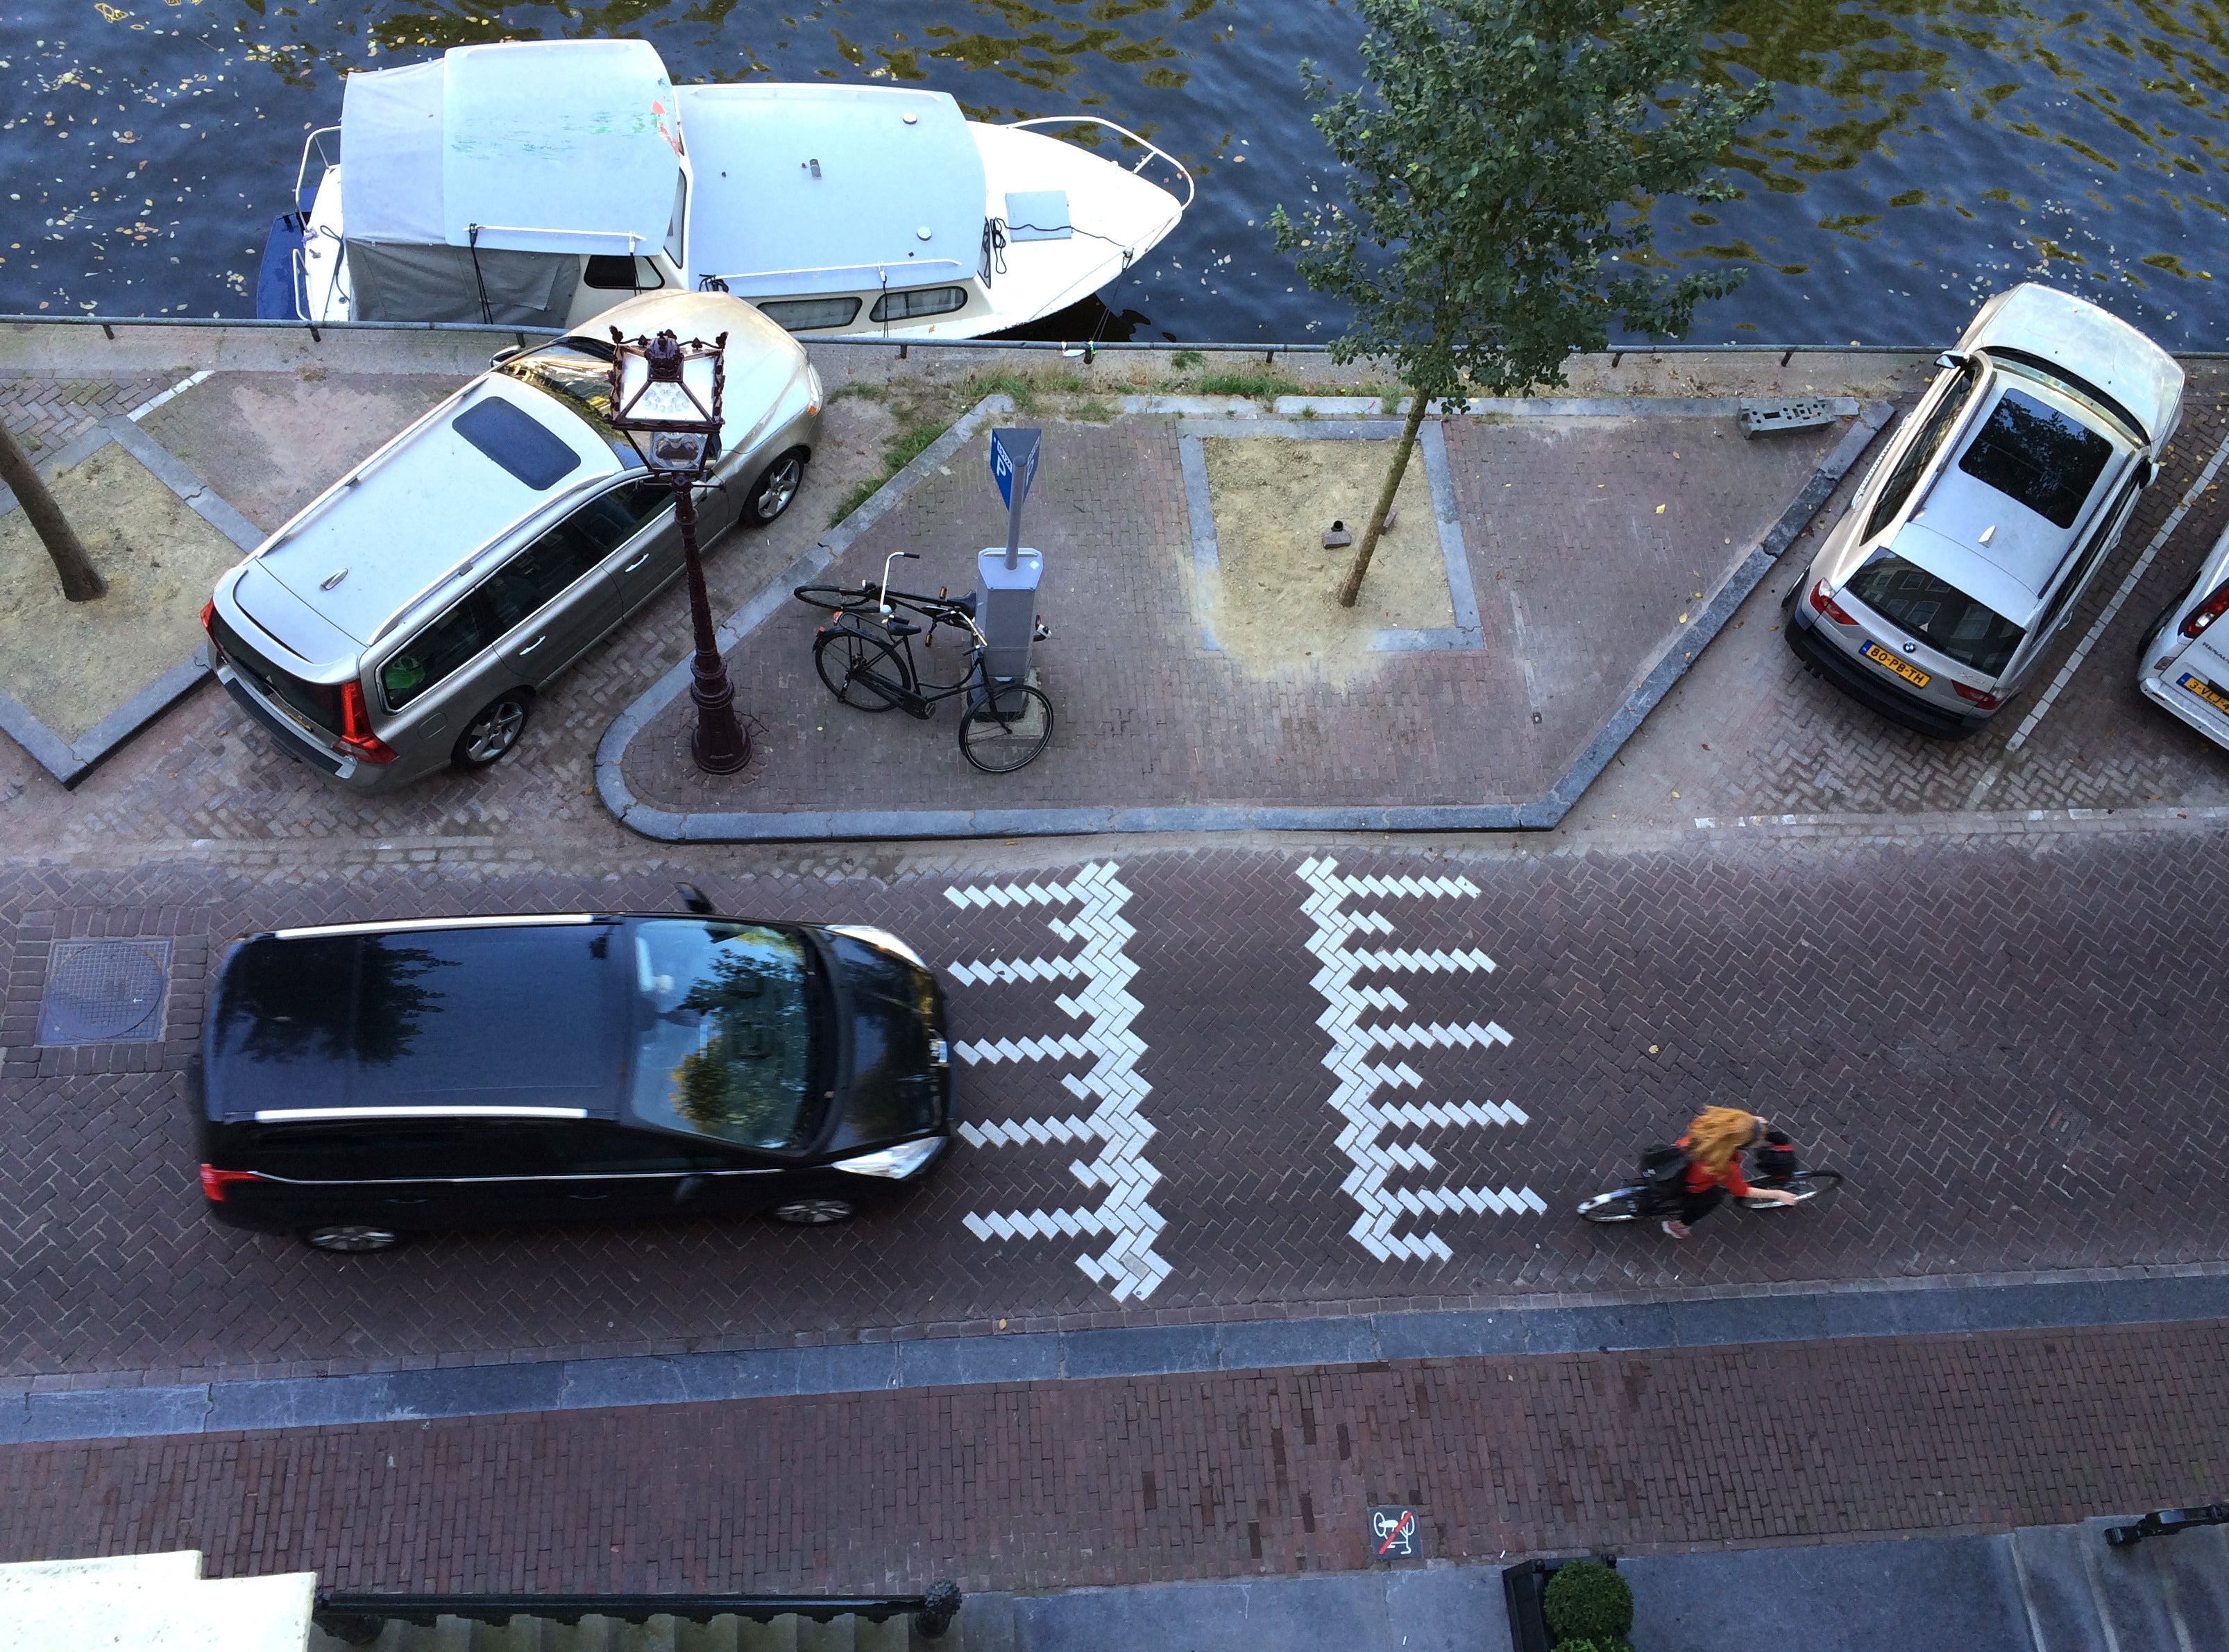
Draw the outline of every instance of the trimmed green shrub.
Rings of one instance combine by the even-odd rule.
[[[1582,1640],[1569,1640],[1558,1642],[1553,1652],[1634,1652],[1631,1643],[1621,1638],[1609,1637]]]
[[[1543,1596],[1543,1611],[1558,1652],[1577,1652],[1582,1642],[1619,1643],[1629,1633],[1634,1617],[1630,1587],[1613,1568],[1597,1561],[1579,1559],[1559,1567],[1550,1578]]]

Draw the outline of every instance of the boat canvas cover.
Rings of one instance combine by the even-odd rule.
[[[666,239],[681,170],[675,93],[659,57],[648,43],[633,40],[513,42],[451,48],[440,61],[348,76],[343,113],[343,229],[350,240],[466,247],[491,249],[578,254],[651,252]]]
[[[755,84],[683,86],[679,108],[692,160],[689,278],[718,277],[736,296],[755,298],[917,287],[964,280],[978,267],[986,216],[986,170],[964,113],[949,94],[901,88]]]

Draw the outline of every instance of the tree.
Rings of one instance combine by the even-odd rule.
[[[106,595],[106,584],[26,453],[11,432],[0,424],[0,482],[12,492],[50,555],[60,577],[66,599],[73,602],[90,600]]]
[[[1330,349],[1341,363],[1368,354],[1392,358],[1411,405],[1383,490],[1339,597],[1353,605],[1428,406],[1477,393],[1504,396],[1563,384],[1567,354],[1606,348],[1610,323],[1653,336],[1684,336],[1699,303],[1732,291],[1747,272],[1737,266],[1670,279],[1655,274],[1648,211],[1658,196],[1724,201],[1738,193],[1718,176],[1717,160],[1743,125],[1770,107],[1772,86],[1700,86],[1697,54],[1718,0],[1357,0],[1369,30],[1361,48],[1370,87],[1338,94],[1311,62],[1300,67],[1310,100],[1329,100],[1312,121],[1350,174],[1348,205],[1316,208],[1297,225],[1280,205],[1269,221],[1277,243],[1312,287],[1351,304],[1355,320]]]

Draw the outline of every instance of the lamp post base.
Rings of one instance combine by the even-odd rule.
[[[691,752],[698,769],[709,774],[723,775],[736,773],[748,765],[752,753],[751,738],[733,708],[733,692],[723,665],[716,660],[714,672],[708,677],[700,657],[692,663],[691,698],[696,708],[696,725],[691,736]]]

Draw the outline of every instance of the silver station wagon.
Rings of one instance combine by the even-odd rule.
[[[2213,543],[2187,592],[2161,613],[2148,634],[2139,657],[2138,688],[2145,696],[2220,746],[2229,746],[2229,626],[2218,624],[2229,611],[2229,529],[2225,529]]]
[[[684,340],[727,334],[722,454],[698,507],[700,547],[736,521],[761,525],[781,515],[797,491],[818,433],[823,388],[798,342],[747,304],[719,294],[659,293],[630,301],[597,318],[603,337],[569,336],[508,355],[352,470],[219,581],[202,616],[212,666],[222,684],[288,753],[359,791],[386,791],[450,764],[472,769],[496,762],[520,740],[539,689],[658,594],[684,567],[670,483],[647,473],[630,445],[604,422],[612,325],[631,336],[670,329]]]
[[[2027,682],[2117,541],[2179,422],[2184,375],[2174,360],[2132,328],[2083,301],[2031,283],[1991,298],[1941,364],[1944,369],[1884,451],[1788,599],[1787,641],[1811,670],[1893,721],[1928,734],[1954,738],[1980,728]]]

